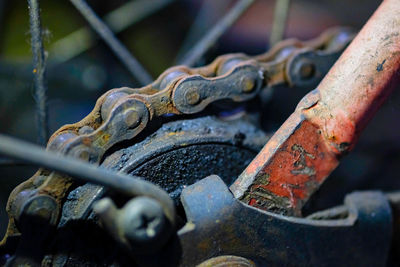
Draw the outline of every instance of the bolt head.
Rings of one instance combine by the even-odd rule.
[[[165,218],[163,210],[160,204],[156,200],[146,197],[137,197],[126,204],[122,210],[121,208],[119,218],[118,218],[120,230],[128,241],[136,246],[140,245],[143,248],[150,246],[154,248],[167,240],[171,231],[171,229]]]
[[[58,209],[58,205],[55,199],[47,195],[34,195],[34,196],[24,201],[22,205],[20,213],[17,219],[24,229],[26,227],[30,227],[35,222],[39,222],[40,224],[47,223],[54,226],[57,221]]]

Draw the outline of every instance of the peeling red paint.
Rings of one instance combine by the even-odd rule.
[[[312,91],[302,99],[295,111],[280,128],[231,187],[231,191],[238,197],[250,205],[265,209],[274,208],[278,205],[289,214],[299,215],[304,204],[338,165],[340,157],[348,153],[354,146],[362,131],[366,126],[368,122],[391,92],[394,86],[399,84],[400,78],[400,5],[398,0],[385,0],[367,23],[320,84],[317,90]],[[267,174],[268,181],[264,181]],[[274,202],[272,206],[268,204]]]

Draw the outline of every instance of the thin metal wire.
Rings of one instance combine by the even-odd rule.
[[[91,26],[109,46],[119,59],[142,85],[148,84],[152,82],[153,80],[151,76],[137,60],[120,41],[116,38],[114,34],[111,30],[96,14],[87,3],[83,0],[70,0],[71,2],[88,22]]]
[[[255,0],[241,0],[220,20],[192,49],[188,51],[179,64],[190,66],[193,66],[209,49],[226,31],[247,9]]]
[[[204,0],[202,5],[195,18],[194,21],[185,37],[185,38],[176,56],[175,62],[179,62],[189,49],[194,46],[199,39],[209,30],[226,11],[229,6],[232,2],[232,0],[217,1],[213,0]]]
[[[173,222],[175,218],[175,210],[173,201],[165,191],[158,186],[152,183],[135,176],[130,176],[107,169],[102,167],[87,163],[77,159],[58,154],[57,152],[48,151],[36,145],[0,134],[0,154],[41,167],[63,173],[81,181],[92,183],[108,187],[131,197],[136,196],[148,196],[158,200],[163,207],[166,214]]]
[[[159,10],[174,2],[176,0],[135,0],[127,3],[110,12],[103,17],[104,22],[107,24],[113,33],[118,33],[124,30],[138,22],[153,14]],[[98,38],[92,34],[89,27],[84,27],[56,41],[50,48],[50,60],[54,63],[63,63],[73,58],[89,49],[95,45]]]
[[[269,42],[269,46],[271,47],[283,39],[287,24],[288,15],[291,1],[289,0],[276,0],[276,2],[274,12],[274,16],[272,28]]]
[[[48,119],[46,97],[47,90],[46,77],[46,59],[45,52],[43,47],[42,34],[40,15],[40,9],[38,0],[28,0],[28,4],[30,20],[31,46],[32,48],[34,70],[33,68],[35,90],[34,91],[34,97],[36,104],[36,120],[38,135],[38,143],[43,146],[46,145],[48,137]]]

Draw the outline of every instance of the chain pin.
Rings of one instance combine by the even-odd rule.
[[[190,105],[195,105],[199,103],[200,101],[200,94],[196,91],[199,89],[195,88],[192,88],[192,89],[186,92],[185,95],[186,102]]]
[[[124,118],[125,122],[129,128],[134,128],[139,125],[141,118],[139,114],[136,110],[129,110],[124,113]]]
[[[244,77],[243,79],[242,77],[241,84],[242,90],[244,93],[248,93],[252,92],[255,88],[255,84],[256,86],[254,79],[253,79],[249,77]]]

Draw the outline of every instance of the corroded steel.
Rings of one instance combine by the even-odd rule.
[[[252,208],[236,199],[229,190],[224,182],[218,176],[209,176],[183,190],[181,197],[188,223],[178,232],[180,249],[182,247],[182,258],[180,266],[193,266],[209,258],[224,255],[233,255],[243,257],[255,262],[257,266],[384,266],[389,252],[392,233],[392,215],[387,196],[379,192],[358,192],[347,195],[344,202],[348,215],[341,218],[323,218],[318,220],[281,216],[281,215]],[[162,263],[167,262],[164,258]],[[173,254],[169,252],[167,256]]]
[[[64,126],[54,133],[48,144],[47,149],[58,151],[63,154],[79,158],[87,162],[98,163],[106,152],[116,143],[133,138],[145,129],[151,120],[166,114],[190,114],[202,111],[209,104],[220,99],[230,99],[237,102],[248,100],[256,96],[262,87],[269,87],[284,83],[292,83],[298,73],[294,72],[288,72],[294,57],[301,56],[303,52],[314,51],[315,58],[325,58],[328,65],[346,46],[352,38],[352,34],[346,29],[336,28],[327,31],[314,40],[303,42],[294,39],[281,42],[270,51],[264,54],[254,57],[241,54],[230,54],[219,57],[209,65],[195,69],[182,66],[174,67],[167,70],[154,82],[139,89],[127,88],[127,87],[111,90],[99,98],[92,112],[85,118],[77,123]],[[2,242],[4,243],[7,237],[19,233],[15,223],[18,217],[19,204],[15,200],[22,191],[30,190],[32,195],[49,195],[55,199],[60,209],[64,199],[73,181],[67,176],[40,169],[34,176],[14,189],[9,198],[7,209],[10,219],[7,233]]]
[[[302,99],[295,111],[287,120],[270,140],[259,154],[241,175],[231,188],[235,195],[246,203],[263,209],[276,210],[286,214],[300,215],[302,206],[319,187],[330,173],[337,167],[340,158],[352,149],[367,123],[390,93],[394,85],[398,85],[400,74],[400,5],[398,0],[385,0],[326,76],[317,88]]]

